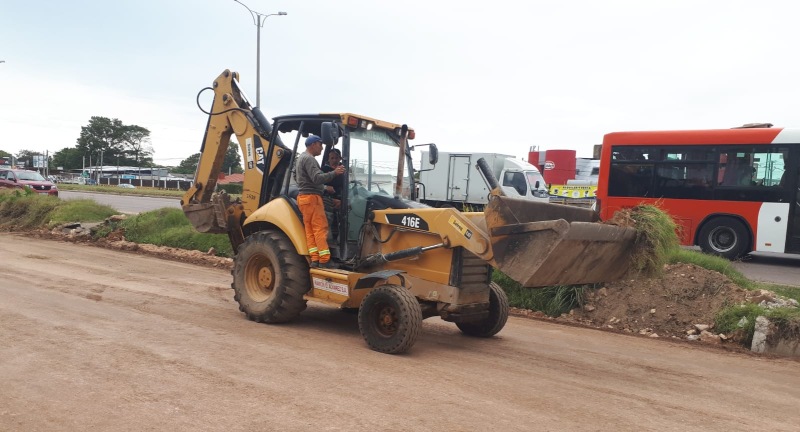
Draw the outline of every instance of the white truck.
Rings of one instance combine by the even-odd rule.
[[[547,186],[539,170],[534,166],[513,156],[496,153],[467,153],[439,152],[438,163],[430,166],[428,152],[423,151],[419,175],[418,197],[420,202],[435,207],[453,207],[463,210],[482,211],[488,200],[490,190],[476,166],[478,159],[484,158],[507,196],[545,202],[549,200]]]

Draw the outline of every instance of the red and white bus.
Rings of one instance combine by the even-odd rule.
[[[681,242],[685,245],[696,245],[706,252],[733,259],[754,251],[800,253],[800,194],[798,190],[798,168],[800,164],[800,130],[772,128],[770,124],[755,124],[733,129],[631,132],[618,132],[605,135],[602,147],[597,196],[597,206],[603,219],[611,218],[616,211],[643,203],[655,204],[670,214],[681,228]]]

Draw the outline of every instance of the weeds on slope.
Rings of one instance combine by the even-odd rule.
[[[72,200],[64,201],[54,197],[37,194],[29,190],[24,190],[0,194],[0,225],[10,228],[23,230],[27,229],[48,228],[61,223],[70,222],[98,222],[116,213],[113,208],[99,204],[90,200]]]
[[[213,247],[218,256],[230,257],[234,255],[227,235],[201,233],[197,232],[186,217],[181,209],[163,208],[134,216],[122,221],[118,226],[124,229],[125,237],[130,241],[138,243],[145,243],[206,252]]]

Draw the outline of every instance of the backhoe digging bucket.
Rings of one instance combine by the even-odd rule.
[[[605,282],[617,280],[624,276],[629,267],[630,256],[635,236],[635,229],[602,224],[593,210],[557,204],[530,201],[494,195],[485,210],[484,214],[496,264],[499,270],[526,287],[535,287]]]
[[[228,233],[226,215],[226,210],[231,203],[229,196],[225,193],[215,193],[209,203],[194,203],[181,205],[187,218],[198,232],[205,233]]]

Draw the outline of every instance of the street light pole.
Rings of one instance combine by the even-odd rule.
[[[233,0],[242,5],[249,11],[257,28],[257,76],[256,83],[257,87],[256,98],[256,106],[261,107],[260,100],[260,37],[261,29],[267,17],[272,16],[284,16],[288,13],[283,11],[270,14],[263,14],[252,10],[246,5],[238,0]]]

